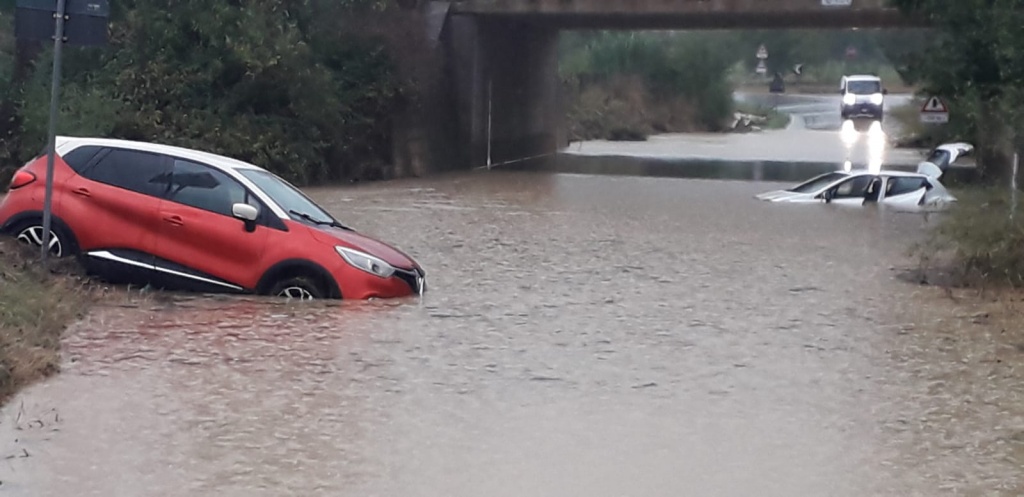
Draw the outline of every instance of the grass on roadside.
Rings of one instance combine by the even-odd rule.
[[[910,252],[919,260],[919,271],[922,282],[935,283],[950,287],[1003,288],[1024,288],[1024,202],[1019,194],[1015,212],[1009,190],[1003,188],[974,187],[957,190],[958,200],[949,211],[945,212],[925,240],[913,246]]]
[[[61,336],[66,327],[86,310],[91,300],[91,293],[73,262],[52,261],[49,271],[39,266],[38,253],[12,241],[5,239],[0,242],[0,404],[7,400],[17,389],[58,371]]]

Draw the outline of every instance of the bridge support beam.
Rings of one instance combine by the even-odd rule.
[[[471,16],[452,16],[447,27],[446,43],[459,135],[463,148],[462,159],[471,167],[480,167],[557,152],[561,116],[558,98],[557,56],[558,28],[542,27],[510,20],[475,18]]]

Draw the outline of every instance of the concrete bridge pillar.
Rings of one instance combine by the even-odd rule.
[[[446,41],[450,74],[455,95],[456,117],[462,149],[462,158],[471,168],[557,152],[561,117],[558,96],[557,58],[558,30],[510,20],[488,19],[470,16],[454,16],[449,19]]]

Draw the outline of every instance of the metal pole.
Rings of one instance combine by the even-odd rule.
[[[492,146],[492,106],[493,84],[493,79],[489,74],[488,79],[488,92],[487,141],[487,169],[490,169],[492,164],[492,156],[491,152]]]
[[[55,151],[56,124],[58,115],[58,99],[60,86],[62,50],[64,34],[65,10],[65,0],[57,0],[57,12],[54,15],[56,21],[54,38],[53,71],[51,83],[51,94],[48,139],[48,152],[43,217],[43,228],[41,250],[41,257],[45,268],[49,249],[52,218],[51,212]]]
[[[1017,181],[1019,162],[1019,153],[1015,151],[1013,158],[1011,180],[1011,201],[1010,220],[1013,220],[1017,206]]]

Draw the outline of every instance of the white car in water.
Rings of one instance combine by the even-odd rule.
[[[973,152],[973,146],[966,143],[947,143],[939,146],[932,150],[926,160],[919,163],[916,172],[889,170],[872,171],[866,170],[844,170],[822,174],[789,189],[772,191],[756,195],[757,199],[773,202],[802,203],[829,203],[843,205],[864,205],[872,203],[905,207],[943,207],[957,200],[939,180],[948,167],[958,159]]]
[[[865,205],[871,203],[911,207],[920,206],[940,206],[956,200],[934,176],[920,173],[885,170],[874,172],[865,170],[837,171],[820,175],[789,189],[768,192],[757,195],[758,199],[773,202],[804,203],[829,203],[843,205]]]
[[[940,177],[947,169],[959,159],[969,155],[973,153],[974,149],[972,144],[961,142],[949,143],[940,145],[931,151],[926,159],[918,165],[918,172],[930,171],[931,174],[935,174]],[[930,164],[939,170],[937,171],[926,164]]]

